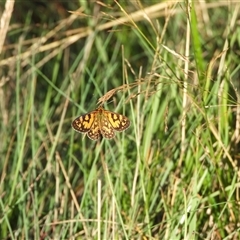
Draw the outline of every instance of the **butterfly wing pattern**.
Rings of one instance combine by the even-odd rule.
[[[123,115],[103,109],[104,108],[100,107],[95,110],[89,113],[80,116],[75,119],[72,123],[72,127],[77,131],[82,133],[86,133],[89,138],[93,140],[97,140],[102,136],[105,138],[110,139],[114,138],[115,134],[114,130],[117,131],[122,131],[126,129],[130,126],[130,122],[128,118]]]

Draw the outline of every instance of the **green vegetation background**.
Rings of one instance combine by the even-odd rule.
[[[0,8],[6,36],[1,32],[1,36],[5,40],[1,50],[0,67],[0,181],[0,239],[239,239],[239,199],[240,171],[239,167],[240,113],[239,99],[240,77],[239,70],[240,54],[239,1],[179,1],[110,1],[100,2],[80,1],[20,2],[6,1],[6,4],[14,4],[13,13],[1,3]],[[92,141],[70,128],[73,118],[97,108],[99,99],[106,109],[124,114],[132,121],[129,129],[116,135],[113,140]],[[4,13],[9,13],[11,21],[7,22]]]

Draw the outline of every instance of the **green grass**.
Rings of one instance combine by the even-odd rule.
[[[0,239],[192,239],[239,239],[239,191],[240,181],[239,158],[239,126],[240,122],[239,99],[239,28],[237,23],[240,3],[223,1],[208,3],[194,1],[191,7],[185,2],[174,4],[169,1],[162,3],[153,1],[131,2],[110,2],[106,6],[81,1],[72,3],[64,2],[34,5],[16,3],[14,12],[6,10],[11,18],[10,24],[4,19],[7,29],[7,35],[1,51],[0,108],[0,155]],[[97,108],[99,102],[107,109],[126,115],[131,121],[131,127],[111,140],[92,141],[85,136],[74,131],[71,127],[72,120]],[[84,15],[67,12],[78,11],[81,6]],[[20,7],[24,9],[22,15]]]

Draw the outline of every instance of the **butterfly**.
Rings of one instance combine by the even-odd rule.
[[[72,123],[72,127],[77,131],[82,133],[86,133],[89,138],[93,140],[97,140],[102,137],[109,139],[113,139],[115,135],[115,131],[123,131],[127,129],[130,125],[130,121],[129,120],[126,116],[113,112],[106,110],[102,107],[100,106],[95,110],[88,113],[80,116],[75,119]]]

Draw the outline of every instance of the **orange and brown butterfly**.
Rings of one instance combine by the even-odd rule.
[[[117,113],[106,110],[102,107],[100,106],[95,110],[89,113],[80,116],[75,119],[72,123],[72,127],[77,131],[82,133],[86,133],[89,138],[93,140],[97,140],[102,137],[110,139],[114,138],[115,134],[115,131],[123,131],[129,127],[130,123],[129,119],[125,116]]]

